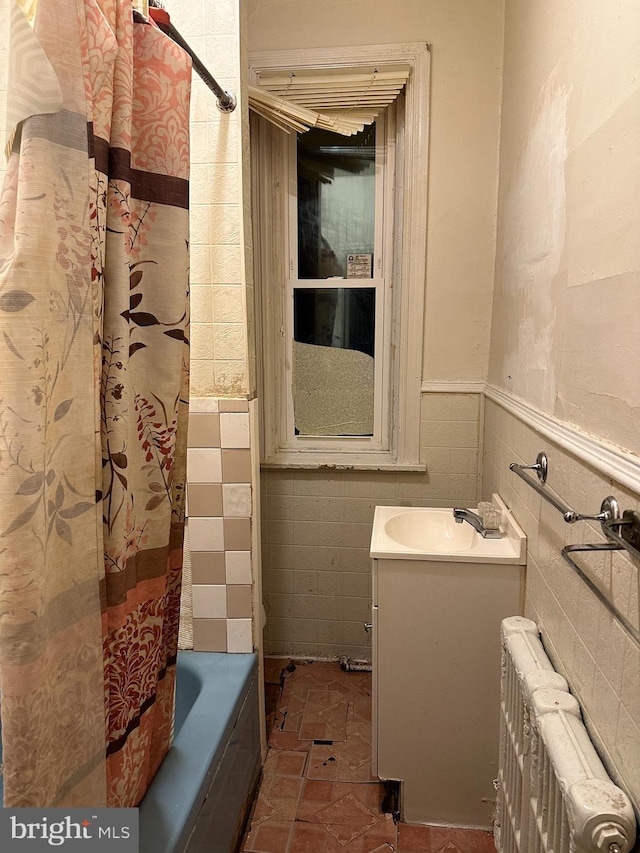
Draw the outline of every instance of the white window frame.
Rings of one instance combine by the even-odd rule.
[[[328,452],[387,451],[390,445],[388,425],[389,408],[385,403],[389,393],[390,332],[390,297],[391,251],[385,251],[385,246],[392,246],[391,217],[385,217],[385,199],[392,199],[392,186],[388,177],[393,173],[394,163],[384,164],[385,154],[389,152],[393,160],[393,148],[387,149],[386,121],[383,116],[376,123],[375,193],[374,274],[371,279],[352,279],[335,277],[324,279],[297,279],[298,259],[297,136],[290,134],[289,151],[289,277],[285,296],[287,308],[285,378],[287,409],[286,431],[282,437],[283,450]],[[295,435],[292,384],[294,309],[294,289],[343,288],[374,288],[376,292],[374,359],[374,436],[321,436]]]
[[[388,470],[425,470],[419,459],[420,395],[422,365],[426,263],[428,147],[428,106],[430,55],[426,43],[366,46],[346,48],[257,52],[250,55],[250,82],[256,84],[262,71],[369,66],[374,55],[377,68],[406,62],[411,68],[404,99],[398,102],[397,134],[392,132],[394,108],[388,111],[387,148],[397,149],[395,168],[385,169],[386,191],[394,199],[394,225],[385,216],[381,274],[387,283],[381,344],[388,353],[379,382],[384,404],[380,412],[380,433],[372,438],[292,436],[292,396],[290,388],[292,325],[292,272],[298,268],[293,256],[288,214],[291,144],[287,135],[260,119],[253,123],[251,136],[255,282],[257,287],[260,396],[262,400],[261,458],[263,467],[340,468]]]

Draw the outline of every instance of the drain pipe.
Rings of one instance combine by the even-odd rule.
[[[372,672],[372,665],[365,661],[355,661],[343,655],[340,659],[340,666],[343,671],[348,672]],[[364,625],[364,629],[368,634],[372,629],[374,624],[365,622]]]
[[[348,672],[372,672],[372,665],[364,661],[355,661],[343,655],[340,659],[340,666],[343,671]]]

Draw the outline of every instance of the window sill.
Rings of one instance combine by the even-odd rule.
[[[274,458],[262,460],[260,466],[262,470],[284,470],[289,469],[314,470],[356,471],[407,472],[424,473],[426,469],[426,464],[398,461],[392,461],[387,454],[370,455],[368,459],[365,454],[340,454],[341,458],[337,461],[338,454],[324,455],[309,453],[283,453]]]

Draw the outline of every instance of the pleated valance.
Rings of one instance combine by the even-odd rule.
[[[375,65],[350,68],[338,67],[307,69],[261,71],[258,76],[258,86],[249,86],[249,105],[251,109],[287,132],[295,131],[303,132],[312,127],[319,127],[349,136],[361,131],[365,125],[371,124],[379,113],[392,103],[405,86],[410,72],[409,65],[385,65],[380,71]]]

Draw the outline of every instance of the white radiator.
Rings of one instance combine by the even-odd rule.
[[[578,703],[568,691],[566,680],[554,670],[540,641],[537,624],[521,617],[511,617],[501,622],[502,664],[500,754],[495,840],[498,853],[629,853],[635,840],[635,820],[632,806],[626,794],[611,781],[593,746],[582,721]]]

